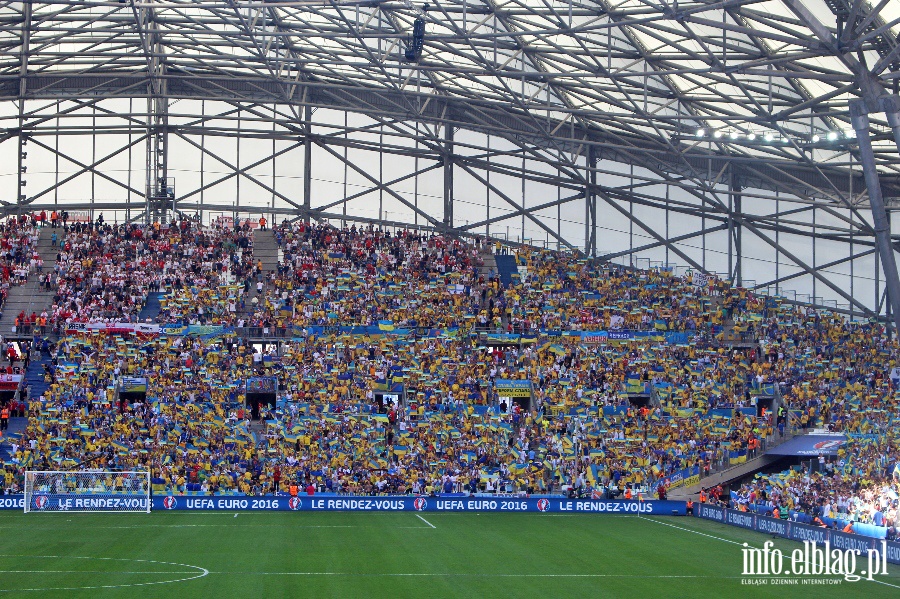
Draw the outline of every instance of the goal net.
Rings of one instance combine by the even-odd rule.
[[[26,471],[24,490],[24,512],[151,512],[150,472],[121,471]]]

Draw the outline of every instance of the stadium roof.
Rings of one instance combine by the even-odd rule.
[[[847,102],[863,95],[861,78],[894,91],[898,84],[900,5],[884,0],[875,5],[855,0],[624,0],[620,1],[474,0],[336,2],[332,1],[264,2],[174,0],[172,1],[8,3],[0,9],[0,42],[3,46],[0,98],[59,98],[146,94],[149,80],[157,93],[172,98],[202,98],[335,106],[434,123],[447,122],[486,131],[511,131],[529,141],[571,152],[588,143],[603,156],[690,176],[731,163],[755,186],[798,183],[817,195],[847,191],[849,177],[840,169],[847,164],[852,138]],[[873,118],[876,154],[887,197],[900,196],[900,158],[883,116]],[[405,57],[416,17],[425,20],[422,54],[412,62]]]
[[[882,99],[900,100],[900,4],[894,0],[469,0],[407,1],[55,0],[0,4],[0,163],[19,167],[0,175],[0,212],[68,206],[72,209],[118,210],[124,219],[155,218],[159,189],[179,177],[172,210],[245,212],[437,228],[460,234],[487,234],[572,249],[603,260],[647,260],[716,272],[741,284],[779,294],[794,282],[797,301],[842,308],[851,315],[884,315],[887,303],[876,253],[876,230],[850,110],[862,101],[869,114],[874,169],[890,213],[900,207],[900,125],[892,132]],[[420,40],[413,34],[417,22],[425,26]]]

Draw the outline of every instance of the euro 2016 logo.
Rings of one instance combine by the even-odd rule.
[[[839,448],[844,445],[844,440],[830,440],[828,441],[822,441],[815,444],[814,447],[817,450],[828,450],[835,449]]]
[[[540,512],[544,512],[548,511],[550,507],[550,503],[548,499],[542,498],[537,501],[537,508]]]
[[[34,501],[35,509],[42,510],[46,508],[49,502],[49,497],[44,495],[40,495],[35,497]]]
[[[168,510],[174,509],[177,504],[177,499],[172,496],[166,496],[163,500],[163,507]]]
[[[423,511],[427,506],[427,500],[422,497],[418,497],[414,499],[413,506],[416,511]]]
[[[288,506],[290,510],[297,510],[301,507],[302,501],[297,497],[291,497],[288,502]]]

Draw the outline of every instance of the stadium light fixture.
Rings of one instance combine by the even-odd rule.
[[[840,144],[856,138],[855,132],[851,129],[838,129],[816,133],[798,134],[787,133],[783,135],[778,132],[769,130],[753,131],[742,131],[738,129],[728,129],[720,130],[710,127],[698,127],[685,133],[699,139],[726,140],[731,143],[744,143],[748,145],[761,144],[783,144],[788,145],[795,143],[801,146],[820,144],[825,141]]]

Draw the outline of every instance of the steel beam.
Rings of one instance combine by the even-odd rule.
[[[878,251],[874,249],[869,249],[850,256],[843,257],[825,264],[817,265],[817,270],[821,271],[826,269],[871,255]],[[792,274],[786,275],[755,285],[752,290],[765,289],[783,282],[807,275],[807,272],[802,270]]]
[[[597,185],[597,158],[593,148],[589,147],[587,151],[586,162],[587,171],[586,176],[588,183],[585,187],[584,195],[585,203],[585,255],[591,258],[597,258],[597,209],[596,196],[594,190]]]
[[[90,173],[110,182],[122,188],[128,192],[143,196],[143,192],[134,188],[125,183],[114,178],[107,173],[100,171],[97,167],[119,154],[130,149],[148,138],[144,135],[131,140],[125,145],[120,147],[91,163],[83,163],[77,159],[46,144],[39,139],[32,139],[33,144],[79,167],[79,170],[63,178],[58,180],[52,185],[32,195],[27,203],[30,204],[35,200],[57,189],[85,173]]]
[[[574,252],[579,251],[574,245],[532,214],[520,204],[511,198],[504,192],[491,183],[466,164],[460,164],[461,168],[504,201],[514,208],[525,218],[530,220],[558,242],[562,246],[566,247]]]
[[[448,231],[454,227],[454,180],[453,176],[454,172],[454,131],[452,126],[444,125],[444,139],[442,159],[443,161],[443,225]]]
[[[857,100],[850,102],[851,122],[857,137],[860,158],[869,194],[869,202],[872,213],[877,247],[885,278],[886,289],[896,331],[900,332],[900,279],[890,235],[890,230],[870,138],[868,109],[864,101]]]
[[[737,177],[733,175],[729,177],[729,201],[730,205],[729,228],[729,277],[738,287],[742,287],[742,262],[743,258],[742,245],[742,229],[741,222],[743,218],[741,185]],[[733,217],[736,213],[738,220]],[[734,256],[732,260],[732,249]]]
[[[21,208],[27,197],[25,176],[27,169],[25,162],[27,155],[26,149],[27,137],[24,131],[25,117],[25,99],[27,91],[27,80],[32,22],[32,2],[25,2],[22,7],[23,11],[20,45],[20,51],[18,113],[18,119],[17,186],[16,204]]]
[[[306,213],[306,223],[309,224],[309,219],[308,215],[311,208],[312,188],[312,150],[313,146],[312,141],[312,107],[306,106],[304,110],[304,125],[306,133],[304,140],[303,184],[303,206]]]
[[[900,96],[894,95],[889,95],[881,98],[881,108],[885,113],[889,125],[892,132],[899,153],[900,151]],[[900,48],[900,42],[897,47]]]
[[[664,247],[668,244],[672,244],[700,236],[704,236],[719,231],[726,231],[729,227],[725,224],[721,224],[716,226],[672,237],[663,238],[658,241],[616,252],[601,255],[596,258],[602,261],[610,261],[620,257],[632,255],[645,251],[660,247]]]

